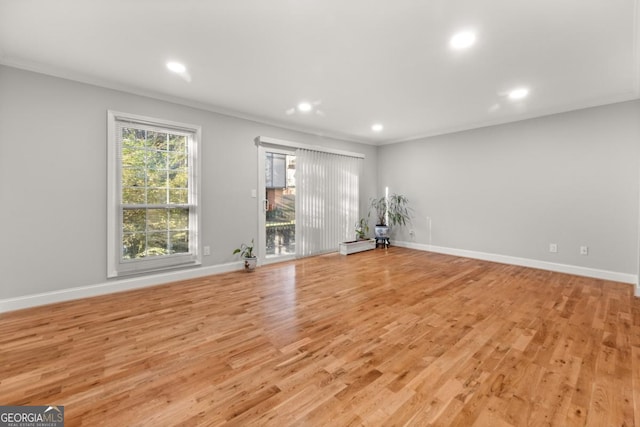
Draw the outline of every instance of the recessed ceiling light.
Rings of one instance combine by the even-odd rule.
[[[384,128],[382,124],[378,123],[372,125],[371,129],[376,132],[381,132]]]
[[[299,111],[303,112],[307,112],[311,111],[313,107],[312,106],[310,103],[306,102],[300,102],[297,107]]]
[[[450,39],[450,46],[454,49],[465,49],[471,46],[475,43],[476,39],[475,33],[468,31],[464,31],[456,34]]]
[[[522,99],[528,96],[529,92],[529,89],[525,88],[518,88],[509,92],[508,97],[512,100],[517,100]]]
[[[176,62],[168,62],[166,65],[169,70],[176,73],[184,73],[186,70],[186,66],[180,63]]]

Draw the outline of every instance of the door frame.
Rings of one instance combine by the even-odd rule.
[[[262,265],[292,260],[296,258],[295,254],[267,258],[266,249],[266,204],[265,194],[266,190],[265,167],[265,161],[266,153],[269,152],[292,155],[291,154],[295,155],[295,148],[286,146],[270,145],[266,146],[261,144],[258,147],[258,180],[257,197],[258,228],[257,249],[258,265]]]

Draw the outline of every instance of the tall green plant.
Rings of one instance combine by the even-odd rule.
[[[386,225],[386,214],[388,205],[387,198],[383,196],[379,198],[372,198],[370,201],[370,208],[369,214],[370,216],[372,209],[375,213],[376,219],[376,225]]]
[[[372,210],[374,211],[377,219],[376,225],[394,226],[396,225],[405,226],[410,219],[410,209],[408,205],[409,201],[406,196],[394,193],[387,197],[383,196],[379,198],[373,198],[370,202],[370,215]]]
[[[394,226],[394,225],[405,226],[410,219],[410,209],[408,206],[409,201],[405,195],[392,194],[389,198],[388,209],[389,225]]]

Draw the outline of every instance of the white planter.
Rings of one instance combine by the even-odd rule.
[[[257,263],[257,258],[255,257],[245,257],[243,258],[244,262],[244,265],[245,271],[250,272],[254,271],[256,267]]]
[[[339,244],[339,252],[343,255],[347,255],[368,250],[375,249],[375,239],[368,239],[366,240],[361,240],[349,242],[344,242]]]

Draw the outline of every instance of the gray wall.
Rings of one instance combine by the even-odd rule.
[[[257,235],[257,200],[250,197],[250,190],[257,188],[257,149],[253,141],[256,136],[261,135],[358,152],[366,155],[362,189],[362,212],[366,213],[366,201],[375,194],[377,155],[377,147],[314,136],[153,99],[7,67],[0,66],[0,222],[3,226],[0,242],[0,299],[22,296],[106,282],[107,116],[108,109],[193,124],[202,125],[202,244],[211,246],[212,254],[203,258],[203,267],[224,264],[238,259],[230,254],[233,248]]]
[[[412,225],[395,236],[397,240],[537,260],[637,275],[638,255],[638,212],[640,141],[640,100],[572,112],[381,147],[378,153],[379,161],[386,166],[379,168],[379,191],[388,185],[391,192],[405,193],[410,199],[416,213]],[[589,245],[589,256],[579,255],[579,245]],[[549,243],[558,243],[558,253],[549,253]],[[415,237],[408,235],[411,228],[415,231]]]
[[[3,226],[0,243],[0,299],[16,297],[106,282],[106,111],[110,109],[203,126],[202,244],[211,246],[213,255],[203,258],[203,268],[235,261],[231,249],[257,235],[257,200],[250,197],[250,190],[257,187],[257,150],[252,139],[261,135],[364,153],[366,157],[361,195],[363,216],[370,197],[381,194],[385,186],[410,197],[415,213],[413,223],[414,239],[404,230],[395,236],[398,240],[593,268],[637,275],[639,166],[640,152],[640,101],[619,104],[380,147],[375,147],[301,133],[149,98],[11,68],[0,66],[0,222]],[[560,245],[557,255],[547,252],[551,241]],[[579,245],[589,245],[589,256],[578,255]]]

